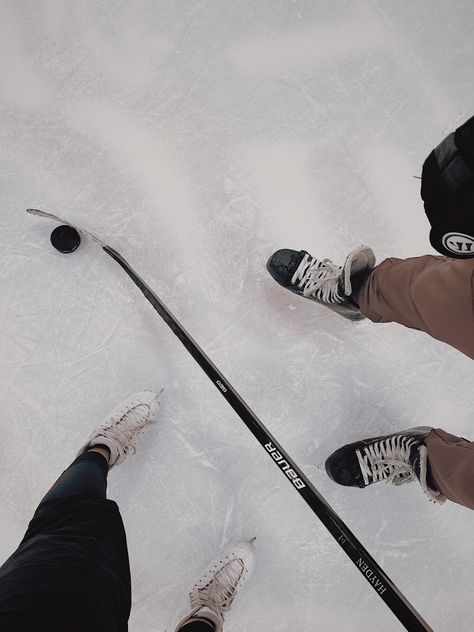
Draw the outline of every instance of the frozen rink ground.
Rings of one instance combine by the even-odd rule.
[[[139,1],[1,0],[0,7],[0,401],[3,413],[0,475],[1,563],[16,549],[38,502],[74,457],[83,440],[114,406],[135,390],[164,388],[160,421],[143,439],[136,455],[109,473],[108,496],[119,504],[127,531],[133,586],[130,632],[173,631],[188,589],[211,558],[231,541],[256,536],[256,571],[226,619],[225,632],[391,632],[403,629],[177,340],[117,264],[86,239],[73,255],[60,255],[48,242],[54,223],[24,213],[29,206],[51,211],[87,229],[117,249],[156,291],[435,631],[471,631],[474,572],[473,513],[459,506],[430,504],[417,484],[399,488],[381,484],[365,490],[341,489],[316,468],[336,447],[357,439],[418,425],[431,425],[474,439],[472,416],[473,363],[466,356],[422,334],[394,324],[353,323],[279,288],[264,269],[269,254],[281,247],[299,248],[340,263],[354,246],[370,244],[380,260],[433,253],[419,192],[422,161],[444,136],[473,114],[474,5],[471,0],[383,0]]]

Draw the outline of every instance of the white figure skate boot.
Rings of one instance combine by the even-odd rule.
[[[177,632],[186,624],[199,619],[206,619],[213,624],[216,632],[222,632],[224,620],[224,612],[229,611],[238,592],[249,577],[253,569],[254,561],[254,539],[239,543],[225,551],[215,562],[211,564],[189,593],[191,609],[175,628]]]
[[[144,391],[133,394],[109,415],[101,426],[95,429],[77,454],[76,458],[82,454],[89,448],[99,444],[107,446],[110,450],[109,469],[123,461],[128,455],[136,452],[135,444],[149,426],[154,423],[159,407],[159,393]]]

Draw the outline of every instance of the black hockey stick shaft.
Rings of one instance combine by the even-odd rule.
[[[108,245],[102,248],[121,266],[208,376],[255,437],[283,472],[367,580],[409,632],[432,630],[372,557],[289,456],[214,364],[154,292],[131,267],[121,255]]]
[[[115,250],[89,233],[71,224],[78,230],[93,238],[123,269],[201,367],[279,468],[303,498],[372,587],[409,632],[433,632],[431,628],[362,545],[355,536],[289,456],[272,435],[217,368],[155,293],[132,268],[124,258]],[[31,208],[29,212],[62,222],[67,223],[57,217]]]

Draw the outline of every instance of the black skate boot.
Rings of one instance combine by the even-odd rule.
[[[337,266],[328,259],[319,260],[312,256],[306,251],[297,251],[286,249],[279,250],[270,257],[267,263],[267,269],[273,278],[282,286],[297,294],[320,303],[348,319],[353,320],[360,320],[364,318],[357,304],[350,296],[352,292],[351,277],[356,274],[375,267],[375,257],[370,247],[362,246],[350,252],[343,266]]]
[[[325,462],[324,466],[327,474],[335,482],[341,485],[363,488],[376,482],[384,480],[397,486],[418,480],[430,500],[441,503],[445,502],[445,498],[435,487],[429,476],[428,468],[427,449],[423,439],[431,432],[432,427],[417,427],[388,435],[369,438],[343,446],[330,455]]]

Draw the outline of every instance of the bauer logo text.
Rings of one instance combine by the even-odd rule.
[[[301,489],[305,487],[305,484],[298,475],[297,473],[291,466],[283,456],[271,442],[264,445],[266,449],[291,481],[297,489]]]

